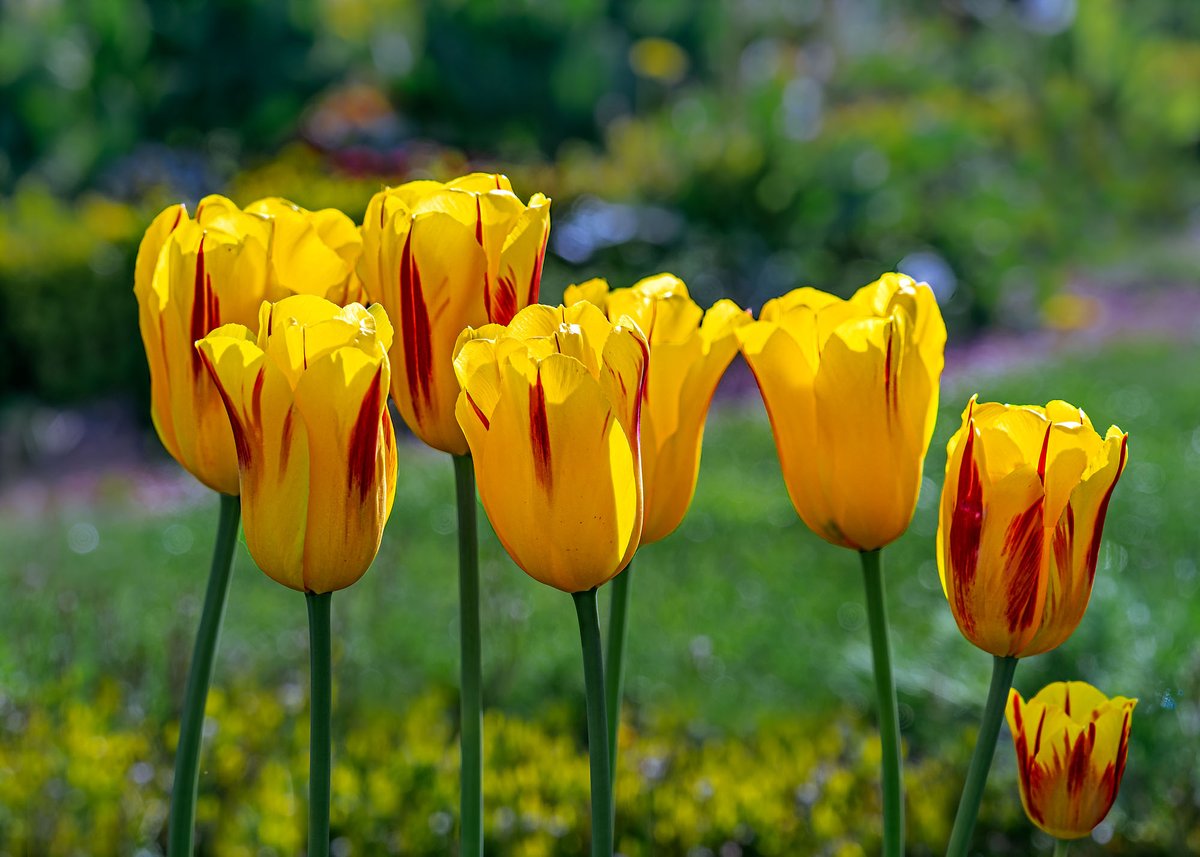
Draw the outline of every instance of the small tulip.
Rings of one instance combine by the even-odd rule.
[[[1126,764],[1132,712],[1138,700],[1119,697],[1109,698],[1085,682],[1054,682],[1027,702],[1015,691],[1010,691],[1006,717],[1014,739],[1022,803],[1030,820],[1043,831],[1061,840],[1085,837],[1105,818],[1115,799]]]
[[[508,179],[500,175],[472,174],[446,184],[419,180],[377,193],[369,204],[362,227],[363,252],[358,272],[368,295],[397,320],[396,339],[389,355],[395,370],[392,395],[405,422],[418,437],[432,447],[456,455],[466,454],[468,446],[454,415],[459,392],[451,360],[458,335],[465,327],[509,323],[520,309],[537,301],[549,225],[549,199],[536,193],[526,205],[513,193]]]
[[[220,399],[192,344],[223,323],[255,324],[258,308],[266,294],[270,223],[261,217],[245,213],[224,197],[208,196],[199,203],[194,220],[180,204],[162,211],[150,225],[139,248],[135,271],[135,293],[139,306],[139,322],[150,369],[153,423],[165,447],[178,462],[204,484],[223,494],[238,494],[238,475],[233,436]]]
[[[1105,518],[1112,492],[1127,460],[1127,436],[1113,425],[1102,440],[1083,411],[1063,401],[1052,401],[1046,407],[979,404],[973,397],[963,415],[963,426],[949,441],[946,476],[941,499],[938,535],[938,558],[943,587],[960,630],[974,645],[999,657],[1026,657],[1051,650],[1066,640],[1079,624],[1090,597]]]
[[[382,308],[352,304],[343,309],[325,299],[304,295],[261,305],[257,338],[243,325],[223,325],[195,344],[222,397],[234,434],[240,478],[245,539],[252,558],[267,575],[292,589],[318,594],[344,588],[358,580],[374,559],[394,497],[397,463],[394,433],[386,402],[390,371],[387,356],[393,330]]]
[[[309,211],[281,198],[266,198],[250,204],[245,211],[269,219],[272,224],[268,289],[267,300],[278,301],[291,295],[304,294],[325,298],[341,306],[354,302],[365,303],[365,294],[356,272],[362,248],[362,239],[358,228],[350,218],[336,209]]]
[[[455,349],[454,369],[463,388],[455,409],[472,454],[480,498],[501,542],[517,564],[535,579],[571,594],[592,589],[611,579],[628,564],[638,546],[642,528],[643,500],[638,436],[643,389],[646,379],[647,347],[643,334],[630,319],[613,326],[595,305],[581,303],[568,307],[530,306],[516,314],[508,326],[494,325],[464,330]]]
[[[756,377],[769,414],[787,489],[797,512],[811,530],[833,544],[863,551],[879,549],[902,535],[911,520],[919,493],[923,464],[935,421],[946,331],[931,288],[900,274],[887,274],[846,300],[808,287],[765,303],[758,321],[737,329],[741,349]]]
[[[624,316],[632,317],[647,336],[654,370],[648,374],[641,423],[641,446],[645,508],[642,545],[658,541],[676,529],[684,517],[696,487],[706,414],[719,380],[737,351],[736,328],[752,320],[730,300],[720,300],[705,313],[690,297],[685,283],[669,273],[641,280],[632,287],[610,291],[607,282],[597,279],[567,288],[564,300],[569,306],[584,299],[605,310],[614,323]]]

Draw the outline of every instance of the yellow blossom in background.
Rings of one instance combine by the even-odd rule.
[[[627,315],[644,331],[650,348],[652,370],[647,376],[641,419],[641,447],[645,510],[641,544],[656,542],[673,532],[683,519],[695,491],[705,421],[710,402],[720,378],[737,352],[736,328],[751,321],[750,317],[730,300],[719,300],[706,313],[690,298],[686,285],[672,274],[663,274],[643,279],[629,288],[610,290],[606,281],[597,278],[566,289],[563,302],[569,305],[585,300],[605,310],[613,323]]]
[[[278,582],[301,591],[320,594],[352,585],[373,562],[394,497],[397,464],[394,433],[386,402],[390,371],[386,351],[393,333],[383,308],[352,304],[343,309],[317,296],[294,296],[275,304],[263,303],[256,337],[243,325],[226,325],[195,344],[224,399],[235,438],[241,481],[243,523],[247,547],[260,568]]]
[[[434,448],[457,455],[465,454],[468,446],[454,414],[459,391],[452,363],[455,343],[463,328],[509,323],[519,310],[537,301],[549,226],[549,199],[537,193],[525,204],[515,195],[506,176],[473,173],[450,182],[415,181],[382,191],[370,200],[362,227],[363,250],[358,272],[370,299],[383,305],[396,324],[396,337],[389,354],[394,369],[392,395],[403,420],[420,439]]]
[[[1059,840],[1086,837],[1105,818],[1114,801],[1125,769],[1132,714],[1138,700],[1118,696],[1110,699],[1086,682],[1054,682],[1026,702],[1016,690],[1010,692],[1006,715],[1015,745],[1022,803],[1032,823]]]
[[[589,590],[608,581],[631,561],[642,532],[643,500],[638,436],[647,363],[646,338],[631,319],[613,326],[599,309],[586,302],[567,307],[530,306],[516,315],[508,326],[494,325],[464,330],[455,349],[454,367],[462,387],[455,411],[470,447],[481,500],[500,541],[518,565],[537,580],[570,593]]]
[[[936,415],[946,330],[931,288],[902,274],[887,274],[846,300],[811,288],[797,289],[764,305],[758,321],[737,329],[742,351],[754,373],[768,411],[788,492],[799,516],[817,534],[831,543],[863,551],[881,548],[902,535],[911,520],[920,489],[922,470]]]
[[[938,560],[943,588],[961,632],[976,646],[996,656],[1028,657],[1061,645],[1080,623],[1090,597],[1108,504],[1127,460],[1127,436],[1113,425],[1102,439],[1083,410],[1060,400],[1042,407],[978,403],[972,398],[963,414],[963,424],[949,442],[938,529]]]
[[[354,302],[365,303],[365,295],[356,271],[362,247],[361,233],[355,223],[343,213],[335,209],[308,211],[282,198],[264,198],[248,205],[244,211],[269,219],[272,226],[269,256],[267,300],[278,301],[290,295],[306,294],[324,298],[341,306]]]

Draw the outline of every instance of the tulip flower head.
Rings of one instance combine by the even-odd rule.
[[[787,489],[797,512],[811,530],[831,543],[862,551],[878,549],[899,537],[911,521],[920,488],[923,463],[935,422],[946,332],[932,289],[901,274],[887,274],[846,300],[811,288],[797,289],[764,305],[758,321],[737,329],[741,348],[757,380],[768,411]]]
[[[997,656],[1025,657],[1051,650],[1066,640],[1080,622],[1091,594],[1104,522],[1112,492],[1127,460],[1127,436],[1113,425],[1101,439],[1084,411],[1060,400],[1041,407],[979,403],[973,397],[963,415],[963,426],[949,441],[946,477],[941,498],[938,535],[938,559],[943,587],[960,630],[974,645]]]
[[[362,245],[361,233],[354,222],[342,212],[335,209],[308,211],[285,199],[267,198],[250,204],[245,211],[269,219],[272,225],[267,299],[277,302],[290,295],[307,294],[325,298],[341,306],[354,302],[365,303],[365,294],[356,272]]]
[[[455,409],[472,454],[480,498],[499,539],[518,566],[539,581],[569,593],[585,591],[607,582],[628,564],[640,541],[643,513],[639,431],[647,362],[646,338],[630,318],[613,326],[599,309],[586,302],[563,308],[534,305],[519,311],[508,326],[492,325],[463,331],[455,350],[454,368],[463,388]]]
[[[260,568],[276,581],[297,590],[318,594],[350,586],[364,573],[374,558],[394,499],[397,462],[394,433],[386,402],[390,370],[387,353],[393,333],[383,308],[352,304],[343,309],[325,299],[304,295],[261,305],[257,338],[243,325],[223,325],[195,344],[224,401],[235,440],[240,476],[244,532],[248,549]]]
[[[1107,816],[1116,796],[1126,764],[1132,712],[1138,700],[1119,697],[1109,698],[1085,682],[1057,682],[1047,686],[1027,702],[1015,691],[1010,691],[1006,715],[1015,745],[1022,803],[1030,820],[1040,829],[1061,840],[1085,837]]]
[[[396,338],[389,356],[395,369],[392,396],[406,424],[428,445],[451,454],[464,455],[469,447],[454,416],[459,390],[453,367],[453,354],[458,335],[465,327],[509,323],[520,309],[537,301],[549,225],[549,199],[537,193],[525,205],[503,175],[471,174],[446,184],[419,180],[380,192],[370,202],[364,220],[360,277],[371,300],[381,303],[397,322]]]
[[[669,273],[642,279],[632,287],[610,291],[607,282],[598,278],[566,288],[564,302],[569,305],[585,300],[605,310],[613,323],[626,316],[633,319],[646,334],[654,368],[647,376],[641,423],[641,447],[645,513],[641,544],[660,540],[676,529],[684,517],[696,487],[706,413],[719,380],[737,351],[736,328],[751,321],[750,316],[730,300],[720,300],[705,313],[690,297],[685,283]]]

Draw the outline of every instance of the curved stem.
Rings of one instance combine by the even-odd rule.
[[[169,818],[168,857],[190,857],[193,850],[195,812],[199,774],[199,753],[201,748],[205,706],[213,672],[216,652],[226,605],[233,558],[240,518],[240,497],[220,494],[219,522],[206,594],[186,685],[176,756]]]
[[[991,765],[1002,720],[1018,659],[1010,657],[994,657],[991,682],[976,743],[956,815],[947,852],[947,857],[963,857],[967,852],[978,814],[984,788]]]
[[[610,772],[613,789],[615,793],[621,707],[623,699],[624,669],[624,651],[628,635],[627,619],[633,567],[632,563],[612,580],[608,632],[606,642],[605,673],[606,684],[605,688],[609,749]]]
[[[309,797],[309,840],[307,857],[328,857],[330,845],[331,719],[332,691],[330,621],[331,593],[316,594],[306,593],[310,634],[310,774]]]
[[[901,857],[904,847],[904,797],[902,775],[902,758],[897,699],[891,663],[891,654],[881,568],[881,554],[879,550],[861,552],[877,699],[882,756],[881,764],[883,801],[883,854],[887,857]]]
[[[592,845],[591,857],[613,857],[613,820],[605,700],[604,666],[602,658],[596,589],[573,593],[579,625],[584,667],[590,765]]]
[[[1053,857],[1067,857],[1070,846],[1069,840],[1056,839]]]
[[[454,456],[458,518],[461,673],[460,719],[461,791],[460,813],[461,823],[460,857],[483,857],[482,735],[482,700],[480,606],[475,482],[472,459],[469,455]]]

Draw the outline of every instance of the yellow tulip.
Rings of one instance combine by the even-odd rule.
[[[195,344],[223,399],[235,437],[241,487],[243,523],[247,547],[260,568],[273,579],[293,589],[319,594],[347,587],[360,578],[375,557],[394,497],[397,462],[394,433],[386,402],[390,370],[387,355],[393,332],[383,308],[352,304],[343,309],[321,298],[303,295],[261,305],[257,339],[245,325],[223,325]]]
[[[462,329],[491,323],[508,324],[520,308],[536,303],[549,227],[549,199],[536,193],[526,206],[514,195],[507,177],[474,173],[446,184],[419,180],[380,192],[370,201],[362,227],[363,253],[358,272],[371,300],[381,303],[397,322],[396,340],[390,354],[395,370],[392,395],[405,422],[426,444],[454,455],[466,454],[468,445],[453,415],[459,392],[452,363],[453,349]]]
[[[1113,425],[1102,440],[1084,411],[1060,400],[1041,407],[978,403],[973,397],[963,415],[963,426],[949,441],[946,476],[941,499],[938,535],[938,558],[943,587],[960,630],[976,646],[996,656],[1025,657],[1051,650],[1066,640],[1080,622],[1090,597],[1105,518],[1111,495],[1127,460],[1127,436]]]
[[[706,414],[719,380],[737,351],[736,328],[752,320],[730,300],[720,300],[705,313],[690,297],[685,284],[672,274],[662,274],[641,280],[632,287],[610,291],[607,282],[597,279],[568,287],[563,301],[569,305],[586,300],[605,310],[613,323],[625,316],[632,318],[646,334],[654,370],[648,373],[641,423],[641,447],[645,510],[641,545],[661,540],[677,528],[686,513],[696,486]]]
[[[1119,697],[1109,698],[1085,682],[1058,682],[1048,685],[1026,703],[1017,691],[1010,691],[1007,718],[1015,745],[1022,803],[1031,821],[1045,832],[1062,840],[1086,837],[1104,819],[1113,804],[1125,769],[1132,712],[1138,700]]]
[[[365,303],[365,294],[356,272],[362,246],[360,230],[351,219],[335,208],[311,212],[281,198],[266,198],[250,204],[245,211],[269,219],[272,224],[268,299],[274,302],[294,294],[307,294],[325,298],[341,306],[354,302]]]
[[[801,288],[765,304],[758,321],[737,329],[741,349],[756,377],[768,411],[787,489],[798,514],[815,533],[831,543],[862,551],[878,549],[902,535],[912,518],[920,488],[922,468],[935,421],[946,331],[933,294],[927,285],[900,274],[887,274],[847,300],[810,288]]]
[[[613,326],[596,306],[582,302],[567,308],[533,305],[517,313],[508,326],[492,325],[463,331],[455,348],[454,367],[462,388],[455,411],[470,448],[481,501],[500,540],[517,565],[539,581],[569,593],[587,591],[609,581],[631,561],[642,531],[643,500],[638,436],[643,388],[646,378],[647,348],[644,336],[631,319]]]
[[[270,224],[261,217],[244,213],[226,198],[211,195],[200,202],[193,220],[182,205],[171,206],[156,217],[143,238],[136,261],[134,290],[139,304],[139,323],[150,369],[153,423],[165,447],[186,470],[212,489],[230,495],[238,494],[238,478],[233,436],[220,399],[192,344],[224,323],[255,324],[258,308],[266,294]]]

